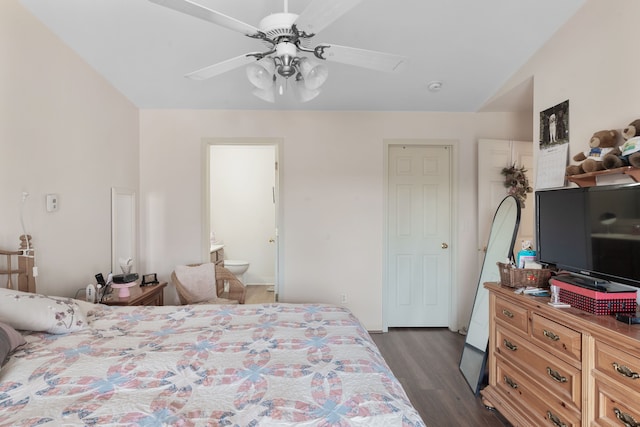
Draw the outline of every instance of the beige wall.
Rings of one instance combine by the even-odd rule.
[[[3,0],[0,4],[0,207],[0,248],[18,248],[18,236],[22,233],[19,214],[22,191],[29,192],[24,214],[27,231],[33,235],[37,253],[36,262],[39,268],[38,291],[52,294],[71,295],[94,280],[94,273],[110,271],[110,187],[115,186],[138,189],[138,110],[56,38],[15,0]],[[58,212],[45,212],[45,197],[46,193],[58,193],[60,200]]]
[[[530,117],[499,113],[382,113],[216,111],[188,110],[144,110],[140,113],[142,250],[146,256],[144,269],[158,272],[165,280],[175,265],[201,260],[202,242],[205,235],[202,214],[202,139],[216,137],[250,137],[283,138],[282,184],[281,191],[284,211],[282,245],[284,283],[280,287],[283,301],[296,302],[304,301],[338,303],[340,293],[348,293],[348,305],[369,329],[382,329],[384,166],[384,139],[446,139],[456,141],[457,153],[457,241],[451,246],[458,265],[454,299],[460,305],[451,328],[466,325],[477,281],[476,223],[475,219],[476,193],[476,142],[478,138],[524,139],[531,133]]]
[[[533,75],[534,81],[534,142],[539,140],[539,112],[568,99],[570,103],[570,157],[587,148],[590,137],[596,131],[608,129],[621,129],[640,116],[640,89],[638,74],[640,66],[640,56],[636,55],[638,38],[637,18],[640,14],[640,3],[636,0],[589,0],[581,10],[534,56],[515,74],[499,93],[504,93]]]

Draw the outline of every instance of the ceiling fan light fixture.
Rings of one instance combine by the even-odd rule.
[[[319,89],[326,81],[328,77],[328,67],[308,58],[301,58],[299,68],[306,88],[313,91]]]
[[[277,73],[286,78],[293,76],[296,72],[296,66],[299,59],[296,57],[297,53],[297,47],[295,44],[287,42],[281,42],[277,44],[275,53],[276,57],[274,60],[277,64]]]
[[[272,88],[264,89],[260,89],[258,88],[253,90],[252,94],[257,97],[264,101],[271,103],[275,103],[275,91],[273,87]]]
[[[275,70],[275,65],[272,59],[268,57],[265,57],[247,66],[246,71],[248,80],[255,86],[260,89],[268,89],[274,86],[274,80],[273,78]]]
[[[296,93],[296,97],[300,103],[304,103],[310,101],[315,98],[322,92],[318,89],[309,89],[306,85],[303,79],[297,79],[295,85]]]
[[[288,57],[285,57],[281,59],[284,59],[278,67],[277,70],[279,75],[283,76],[284,78],[288,78],[292,76],[296,73],[296,69],[294,65],[293,64],[292,58]]]

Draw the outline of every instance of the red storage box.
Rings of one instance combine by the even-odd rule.
[[[637,293],[634,289],[627,292],[600,292],[584,288],[560,281],[556,279],[551,279],[550,283],[559,287],[559,296],[560,302],[569,304],[573,307],[598,315],[610,315],[616,313],[635,313],[637,309]]]

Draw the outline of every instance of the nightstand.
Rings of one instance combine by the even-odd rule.
[[[118,291],[114,290],[109,296],[102,301],[103,304],[115,306],[163,306],[163,291],[167,284],[166,282],[162,282],[154,285],[148,285],[144,287],[136,286],[130,288],[130,296],[125,298],[118,297]]]

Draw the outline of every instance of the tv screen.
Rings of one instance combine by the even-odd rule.
[[[539,263],[555,265],[559,269],[617,283],[640,287],[640,215],[640,183],[579,188],[544,190],[536,192],[536,239],[537,259]]]

